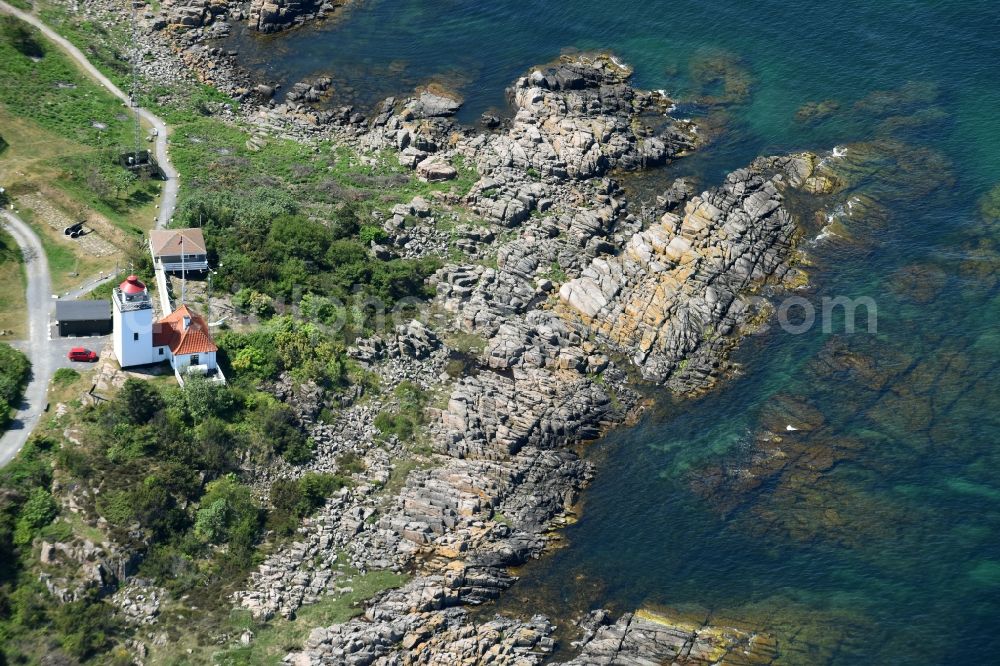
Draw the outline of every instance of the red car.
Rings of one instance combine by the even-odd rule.
[[[72,361],[94,362],[98,360],[98,356],[94,351],[81,347],[73,347],[68,353],[68,359]]]

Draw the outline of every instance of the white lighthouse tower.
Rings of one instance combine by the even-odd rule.
[[[135,275],[131,275],[113,290],[113,342],[114,352],[121,367],[151,364],[154,360],[153,335],[153,308],[151,299],[145,284]]]

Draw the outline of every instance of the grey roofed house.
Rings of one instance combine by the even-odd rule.
[[[56,317],[59,335],[64,336],[74,335],[78,336],[110,334],[112,330],[112,320],[111,305],[109,300],[56,300]]]

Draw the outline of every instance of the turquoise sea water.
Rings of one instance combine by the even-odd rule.
[[[748,339],[737,355],[743,373],[700,400],[674,403],[665,394],[639,424],[615,432],[588,448],[600,471],[584,498],[581,520],[565,531],[565,547],[522,570],[523,580],[503,603],[509,609],[539,606],[561,618],[604,605],[620,612],[644,605],[774,633],[786,663],[997,663],[1000,639],[1000,202],[982,206],[989,190],[1000,183],[1000,3],[975,1],[707,2],[507,2],[367,0],[335,23],[258,41],[237,37],[242,57],[265,77],[290,83],[318,74],[333,75],[338,93],[364,106],[434,79],[456,88],[465,96],[464,120],[505,104],[503,88],[526,69],[570,49],[608,49],[634,66],[639,87],[662,88],[681,99],[715,97],[716,105],[681,105],[681,110],[722,127],[712,145],[651,178],[663,187],[678,173],[695,174],[706,187],[763,153],[848,146],[848,154],[887,155],[880,169],[869,169],[858,190],[883,205],[843,224],[841,234],[811,246],[814,303],[826,296],[871,297],[878,303],[878,333],[845,335],[841,323],[793,336],[778,330]],[[823,117],[795,118],[804,103],[830,101]],[[765,429],[783,436],[781,443],[760,442]]]

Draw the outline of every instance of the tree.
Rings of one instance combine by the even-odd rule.
[[[225,353],[233,370],[242,375],[250,376],[259,380],[264,380],[276,378],[278,374],[278,363],[273,334],[266,327],[257,329],[248,333],[224,332],[217,340],[220,347]]]
[[[183,513],[176,506],[176,500],[164,480],[156,476],[149,476],[131,492],[132,517],[158,539],[170,536],[175,533],[183,522]]]
[[[85,659],[109,647],[111,635],[115,633],[117,626],[110,605],[91,596],[80,600],[56,606],[50,615],[52,623],[59,635],[62,648],[69,654],[78,659]]]
[[[306,320],[319,323],[336,323],[338,319],[343,319],[345,316],[343,309],[336,304],[329,298],[311,293],[307,293],[302,298],[299,305],[301,316]]]
[[[225,423],[219,419],[212,417],[200,424],[196,431],[195,446],[205,470],[217,473],[232,468],[231,451],[234,447],[234,440],[239,441],[240,434],[231,432]]]
[[[0,401],[9,405],[15,403],[20,393],[20,386],[13,378],[5,374],[0,374]]]
[[[137,174],[130,170],[126,169],[116,169],[113,173],[111,179],[111,184],[117,197],[120,197],[123,192],[128,192],[138,180]]]
[[[361,215],[357,204],[353,203],[344,203],[341,207],[336,210],[331,221],[331,228],[334,236],[338,239],[352,238],[359,233]]]
[[[5,343],[0,343],[0,375],[7,377],[18,387],[22,386],[27,382],[30,372],[31,366],[26,356],[20,351]],[[8,400],[12,402],[16,395],[4,395]]]
[[[209,543],[220,543],[229,542],[236,538],[243,547],[252,547],[260,526],[260,509],[253,499],[249,488],[238,481],[235,475],[229,474],[209,483],[200,502],[201,507],[196,514],[194,532],[197,537]]]
[[[220,498],[198,510],[194,528],[195,534],[200,538],[211,543],[218,543],[224,540],[229,511],[229,506],[226,498]]]
[[[125,382],[114,403],[117,412],[130,423],[136,425],[144,424],[151,420],[155,413],[164,407],[164,403],[162,397],[154,386],[142,380],[134,378],[129,378]]]
[[[301,216],[284,215],[272,221],[266,244],[267,253],[272,257],[295,258],[314,263],[321,262],[333,239],[331,231],[322,224]]]
[[[292,464],[300,464],[310,460],[312,453],[312,445],[298,428],[294,415],[289,407],[282,403],[262,404],[253,415],[255,430],[265,436],[266,447],[275,453],[280,455],[288,462]]]
[[[89,167],[86,172],[85,179],[86,184],[98,197],[103,199],[108,197],[113,188],[112,171],[113,167],[107,167],[94,164]]]
[[[230,387],[212,382],[203,377],[194,376],[186,381],[183,390],[187,411],[195,422],[199,423],[213,416],[223,418],[229,415],[237,406],[237,398]]]
[[[254,314],[259,317],[268,317],[274,314],[274,309],[271,297],[264,293],[253,291],[248,300],[248,308]]]

